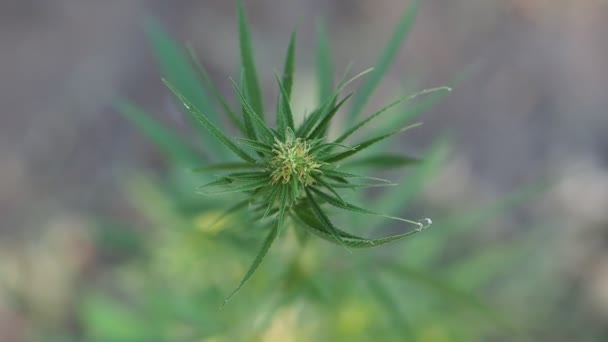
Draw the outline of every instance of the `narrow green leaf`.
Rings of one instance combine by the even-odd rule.
[[[333,107],[335,101],[344,88],[359,78],[373,71],[373,68],[370,68],[363,71],[349,79],[341,83],[331,97],[327,99],[325,103],[317,110],[312,113],[303,123],[301,127],[298,130],[298,136],[308,137],[311,131],[319,124],[319,120],[326,115]]]
[[[252,171],[254,172],[245,172],[231,173],[225,176],[224,177],[235,180],[240,180],[263,179],[268,178],[268,173],[266,172]]]
[[[272,152],[272,146],[269,145],[264,143],[253,140],[245,139],[241,138],[237,138],[237,142],[250,148],[258,152],[269,154],[273,153]]]
[[[412,224],[419,228],[421,226],[418,222],[406,219],[383,214],[364,208],[358,206],[351,203],[346,202],[340,197],[333,197],[330,195],[313,187],[311,190],[318,196],[329,204],[338,208],[354,212],[373,215],[380,216],[386,218],[400,221]]]
[[[325,230],[329,232],[338,243],[348,250],[347,246],[342,239],[342,236],[338,233],[337,229],[326,214],[322,210],[319,205],[314,198],[310,191],[306,187],[305,189],[308,203],[310,204],[313,212],[317,217]]]
[[[288,127],[295,131],[295,128],[290,103],[293,85],[295,66],[295,46],[297,33],[295,29],[292,33],[286,55],[283,74],[282,78],[282,82],[277,79],[280,88],[278,106],[278,123],[283,135],[286,127]]]
[[[161,123],[152,118],[152,116],[134,104],[126,101],[120,101],[115,105],[118,112],[135,126],[168,156],[183,164],[190,164],[199,162],[201,158],[192,147],[187,144],[180,136],[176,134]]]
[[[335,143],[323,143],[316,146],[311,146],[310,153],[314,154],[321,153],[327,153],[326,150],[330,150],[334,148],[343,148],[349,150],[353,149],[353,147],[341,144]]]
[[[399,184],[393,183],[376,183],[364,184],[342,183],[329,183],[331,186],[337,189],[339,188],[352,189],[363,189],[368,188],[383,187],[392,186],[396,186]]]
[[[227,163],[221,163],[207,166],[192,168],[190,172],[197,173],[201,173],[213,171],[226,170],[230,170],[247,169],[251,168],[258,167],[249,163],[233,162]]]
[[[293,113],[289,99],[291,98],[287,93],[281,81],[275,72],[275,75],[281,96],[280,97],[280,105],[277,113],[280,133],[284,136],[286,133],[287,128],[291,129],[292,131],[295,130],[294,125]],[[282,100],[286,98],[289,100]]]
[[[249,203],[249,199],[248,199],[241,201],[224,211],[213,221],[208,225],[210,226],[209,230],[212,230],[215,226],[217,224],[230,215],[239,211],[240,210],[246,208]]]
[[[344,167],[354,168],[355,167],[377,167],[385,169],[394,168],[398,168],[411,165],[417,164],[421,162],[421,160],[412,157],[390,154],[381,154],[379,155],[375,155],[348,162],[344,164]]]
[[[244,83],[249,102],[251,102],[251,107],[253,108],[253,112],[257,114],[262,121],[264,121],[264,113],[261,89],[258,80],[250,34],[250,29],[243,6],[243,1],[239,0],[237,3],[237,11],[239,31],[239,39],[242,64],[244,71]]]
[[[246,110],[244,104],[241,100],[241,111],[242,115],[247,138],[251,140],[257,140],[257,136],[252,119]],[[248,97],[246,93],[247,89],[245,86],[245,78],[244,71],[242,68],[240,78],[240,89],[244,90],[246,99]]]
[[[351,93],[345,97],[335,106],[322,118],[320,122],[308,137],[310,139],[319,138],[326,134],[328,128],[331,121],[335,115],[339,110],[344,103],[354,94]]]
[[[340,178],[358,178],[374,180],[379,181],[386,183],[392,183],[391,181],[379,178],[371,177],[355,174],[338,171],[334,169],[331,169],[326,167],[322,168],[319,169],[322,171],[323,175],[328,177],[333,178],[341,182]],[[343,179],[343,183],[348,183],[348,181],[344,180]]]
[[[322,160],[323,161],[329,163],[335,162],[346,158],[357,153],[366,148],[374,144],[387,138],[397,134],[402,133],[413,128],[420,126],[423,123],[414,123],[416,124],[409,125],[401,129],[373,138],[367,140],[361,143],[356,146],[351,150],[346,151],[334,154],[327,157]]]
[[[422,231],[420,230],[414,230],[399,234],[393,235],[388,237],[375,239],[368,239],[356,236],[350,233],[346,232],[334,227],[335,232],[340,235],[341,239],[347,247],[356,248],[372,248],[403,239]],[[317,217],[306,214],[304,210],[295,210],[295,215],[293,216],[300,225],[308,231],[326,240],[335,244],[340,244],[334,237],[334,235],[327,231]]]
[[[280,230],[283,226],[283,224],[287,210],[290,195],[289,191],[291,187],[283,185],[282,184],[280,193],[278,219],[277,225]]]
[[[264,201],[268,203],[267,208],[264,213],[262,217],[263,220],[270,212],[273,208],[280,191],[281,187],[282,186],[274,186],[271,191],[269,195],[266,199],[267,200]]]
[[[414,94],[408,96],[397,100],[391,103],[377,111],[351,128],[338,138],[334,142],[339,143],[343,141],[355,132],[371,121],[395,106],[404,102],[407,102],[416,98],[416,97],[441,91],[451,92],[451,88],[443,86],[443,87],[432,88],[423,90]]]
[[[400,48],[412,27],[417,13],[420,6],[421,0],[414,0],[412,4],[406,9],[395,29],[392,36],[386,45],[381,55],[376,63],[376,67],[372,75],[363,85],[357,95],[351,108],[350,115],[352,119],[356,118],[364,108],[397,55]]]
[[[300,193],[300,186],[299,182],[296,177],[291,177],[290,183],[291,185],[291,199],[290,197],[291,202],[289,203],[295,203]]]
[[[427,180],[436,175],[443,163],[447,154],[448,143],[445,141],[439,141],[432,146],[421,163],[415,167],[410,172],[406,174],[398,181],[399,185],[384,192],[374,203],[374,207],[383,208],[384,213],[397,213],[399,209],[403,208],[414,195],[418,193],[427,182]],[[374,225],[377,217],[369,216],[361,219],[368,225]]]
[[[445,98],[449,93],[450,95],[452,89],[469,77],[471,71],[469,67],[463,71],[458,73],[447,82],[447,88],[451,91],[437,91],[430,94],[417,103],[407,110],[398,118],[401,120],[390,124],[395,125],[400,125],[401,123],[413,120],[420,116],[420,114],[430,109],[441,100]]]
[[[255,272],[263,260],[275,240],[277,236],[279,225],[278,220],[276,225],[273,225],[269,233],[263,243],[260,250],[257,255],[252,264],[239,284],[235,290],[227,297],[222,305],[222,307],[226,305],[239,291],[251,277]]]
[[[244,108],[244,113],[248,116],[251,121],[255,123],[266,142],[272,142],[274,138],[274,134],[266,125],[261,116],[256,113],[253,107],[249,103],[244,95],[241,91],[236,83],[231,78],[231,81],[237,93],[241,100],[242,104]]]
[[[220,186],[228,185],[233,183],[233,180],[230,179],[226,177],[222,177],[218,179],[210,182],[209,182],[197,187],[199,190],[209,187]]]
[[[216,99],[220,104],[225,113],[231,121],[238,129],[241,133],[246,134],[244,123],[238,118],[237,114],[233,111],[228,103],[211,80],[207,71],[202,64],[199,59],[193,47],[189,45],[187,47],[191,59],[199,72],[200,77],[205,84],[213,93]]]
[[[333,87],[333,70],[331,58],[330,45],[328,39],[328,34],[323,23],[319,21],[317,25],[317,34],[316,57],[316,73],[318,85],[318,103],[322,104],[331,96]]]
[[[307,228],[311,228],[317,230],[334,243],[338,244],[336,240],[330,232],[325,229],[319,218],[315,215],[310,206],[305,206],[300,205],[293,210],[294,215],[293,217],[297,218],[301,223],[310,226]],[[366,239],[357,237],[357,236],[341,230],[335,227],[336,231],[344,238],[357,239],[366,240]],[[318,235],[320,234],[314,233]]]
[[[217,113],[206,90],[200,83],[192,66],[182,48],[163,28],[156,20],[149,18],[145,23],[144,28],[152,47],[156,61],[160,68],[163,76],[172,84],[173,84],[183,93],[186,98],[190,99],[194,106],[205,110],[206,114],[213,121],[217,119]],[[223,146],[205,132],[204,128],[198,125],[193,125],[194,129],[198,131],[200,137],[208,148],[211,157],[217,157],[219,152],[223,151]],[[196,121],[193,117],[187,115],[186,119],[193,123]]]
[[[239,192],[245,192],[255,190],[261,187],[267,186],[269,183],[267,179],[257,180],[253,179],[251,180],[235,182],[237,185],[220,190],[212,191],[203,191],[199,186],[199,193],[207,195],[213,195],[230,193]]]
[[[182,103],[185,108],[214,136],[239,157],[244,160],[251,163],[255,163],[255,159],[250,156],[233,142],[218,128],[210,121],[183,95],[170,83],[166,79],[162,79],[163,83],[167,86]]]
[[[346,204],[346,203],[331,184],[327,182],[321,177],[317,175],[313,175],[314,180],[331,192],[336,196],[336,198],[344,204]]]

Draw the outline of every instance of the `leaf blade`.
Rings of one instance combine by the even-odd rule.
[[[350,117],[352,119],[356,118],[364,108],[395,58],[403,42],[412,28],[417,13],[420,6],[421,0],[415,0],[404,12],[378,60],[375,64],[376,68],[371,76],[361,89],[351,108]]]
[[[185,108],[214,136],[240,158],[251,163],[255,163],[255,159],[242,150],[208,119],[180,92],[170,83],[166,79],[162,79],[163,83],[167,86],[182,103]]]
[[[420,96],[440,91],[445,91],[450,92],[452,91],[451,87],[443,86],[441,87],[431,88],[420,91],[406,97],[396,100],[380,109],[365,119],[361,121],[347,131],[334,141],[338,143],[343,141],[351,135],[360,129],[365,125],[374,119],[386,112],[391,108],[395,107],[395,106],[405,102],[408,102]]]
[[[410,129],[417,127],[421,125],[421,123],[416,123],[404,127],[398,130],[393,131],[367,140],[357,145],[353,149],[331,155],[322,160],[329,163],[338,161],[354,155],[362,150],[390,137],[397,134],[402,133]]]
[[[191,45],[187,45],[187,49],[190,55],[191,59],[199,72],[200,77],[208,88],[210,89],[224,111],[224,112],[237,128],[240,132],[244,134],[246,133],[243,121],[241,121],[217,88],[211,80],[207,71],[202,64],[199,59],[194,49]]]
[[[260,117],[264,122],[264,112],[261,92],[255,64],[250,32],[250,28],[244,9],[243,1],[239,0],[237,3],[237,11],[239,34],[239,40],[242,64],[244,71],[244,83],[247,95],[253,109]]]
[[[277,224],[272,226],[270,231],[263,243],[260,249],[253,262],[239,284],[233,291],[224,301],[224,302],[220,307],[224,307],[240,290],[247,282],[255,272],[262,262],[264,258],[268,252],[273,243],[276,239],[278,231],[278,220]]]
[[[331,58],[331,53],[328,40],[328,34],[323,23],[319,21],[317,25],[317,35],[316,56],[315,56],[318,93],[318,103],[322,104],[325,100],[331,96],[333,87],[333,70]]]
[[[188,144],[179,136],[159,122],[152,118],[152,116],[134,104],[127,101],[121,101],[115,104],[116,110],[146,136],[161,150],[168,156],[173,158],[183,164],[190,164],[198,162],[200,158],[193,148]]]
[[[296,29],[292,33],[286,54],[282,79],[282,81],[277,80],[280,88],[277,114],[278,112],[278,123],[284,135],[284,130],[288,127],[293,130],[295,129],[294,124],[293,116],[290,104],[291,97],[293,86],[295,67],[295,46],[297,34]]]

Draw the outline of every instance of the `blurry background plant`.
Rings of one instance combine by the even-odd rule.
[[[171,143],[188,134],[189,126],[157,79],[161,73],[153,70],[146,38],[136,33],[143,9],[157,14],[180,41],[191,41],[220,85],[220,92],[227,95],[238,57],[233,4],[227,2],[173,3],[150,1],[91,3],[61,0],[40,5],[16,0],[2,3],[1,66],[7,91],[2,93],[0,208],[2,239],[0,249],[0,341],[43,340],[184,340],[208,337],[212,340],[369,339],[389,340],[406,336],[423,341],[513,339],[515,334],[535,340],[605,340],[607,311],[605,235],[607,218],[606,123],[606,48],[601,32],[606,31],[606,4],[600,1],[568,2],[529,1],[424,3],[408,44],[398,54],[369,109],[425,86],[440,84],[471,65],[469,76],[449,98],[424,115],[425,125],[393,149],[409,148],[426,162],[409,172],[401,183],[400,203],[388,198],[372,205],[380,211],[391,212],[391,206],[434,219],[433,229],[393,247],[349,255],[339,248],[312,241],[299,251],[293,235],[267,261],[238,299],[222,310],[216,311],[231,285],[238,282],[255,251],[241,247],[259,245],[259,237],[232,226],[239,217],[225,218],[210,231],[203,229],[220,216],[222,203],[205,201],[191,191],[201,181],[184,170],[203,156],[205,144],[194,141],[192,150],[182,150],[169,143],[154,148],[116,114],[110,104],[116,93],[143,105],[161,125],[147,125],[152,133],[167,126]],[[299,51],[313,51],[313,17],[327,16],[336,71],[354,60],[358,69],[373,65],[382,44],[378,37],[387,37],[405,4],[398,1],[340,2],[248,2],[265,93],[272,94],[272,68],[280,65],[286,36],[297,16],[301,16]],[[313,104],[316,92],[311,54],[301,53],[295,106],[301,112]],[[555,188],[539,197],[529,197],[526,182],[549,177],[559,179]],[[384,221],[356,222],[361,231],[394,231]],[[430,143],[444,132],[452,136],[448,143]],[[157,52],[164,41],[149,32]],[[381,176],[399,180],[399,172]]]

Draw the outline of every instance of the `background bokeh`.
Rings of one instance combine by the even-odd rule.
[[[408,150],[421,153],[440,137],[450,137],[450,153],[444,166],[425,186],[417,207],[433,218],[432,208],[453,208],[500,199],[517,190],[549,183],[548,189],[510,209],[482,230],[450,253],[465,253],[490,240],[508,239],[540,227],[548,234],[537,242],[535,258],[542,261],[546,282],[527,282],[524,276],[509,293],[489,293],[489,297],[509,297],[518,305],[510,315],[532,312],[533,340],[608,340],[608,95],[608,2],[601,0],[572,1],[560,0],[425,0],[421,8],[414,29],[369,107],[376,107],[392,98],[401,89],[411,90],[439,86],[466,70],[466,78],[446,99],[422,116],[423,126],[402,139]],[[110,253],[99,247],[90,229],[100,219],[135,226],[136,234],[146,234],[142,220],[124,190],[138,174],[162,176],[169,166],[167,160],[112,107],[116,97],[132,99],[164,123],[184,132],[188,127],[161,81],[142,23],[150,16],[157,18],[178,41],[190,42],[225,94],[231,92],[227,76],[234,76],[239,60],[234,2],[230,1],[161,1],[3,0],[0,4],[0,303],[0,341],[30,340],[39,329],[77,336],[83,329],[78,307],[79,294],[106,281],[106,271],[127,257]],[[272,70],[280,68],[288,36],[295,23],[299,24],[298,61],[295,106],[304,110],[315,99],[313,57],[316,22],[322,18],[328,27],[336,68],[340,72],[352,61],[357,71],[371,66],[408,2],[395,0],[269,1],[245,1],[253,32],[259,74],[269,100],[275,95]]]

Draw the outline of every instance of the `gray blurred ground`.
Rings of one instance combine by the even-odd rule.
[[[447,134],[455,140],[451,162],[429,196],[449,201],[495,197],[543,178],[559,179],[555,188],[542,202],[531,205],[531,214],[564,224],[558,231],[564,235],[564,273],[582,285],[598,315],[608,317],[608,142],[608,1],[598,0],[572,1],[564,0],[425,0],[411,36],[370,108],[392,98],[398,89],[414,79],[420,88],[439,86],[467,67],[473,71],[448,99],[423,116],[424,127],[408,136],[405,142],[414,149],[428,146],[432,139]],[[15,241],[27,240],[50,226],[78,222],[82,212],[120,217],[129,215],[118,195],[121,178],[136,166],[154,170],[161,162],[154,149],[112,109],[111,102],[118,95],[131,98],[164,121],[180,127],[181,121],[171,109],[169,96],[159,82],[159,75],[140,25],[147,15],[156,16],[180,41],[191,41],[216,79],[224,80],[233,73],[238,60],[233,1],[87,0],[1,0],[0,5],[0,225],[0,256],[8,254]],[[268,87],[268,95],[274,94],[272,68],[280,66],[284,47],[294,23],[300,21],[299,68],[301,91],[310,87],[315,18],[324,17],[329,26],[338,71],[352,61],[359,70],[370,66],[405,6],[405,1],[391,0],[276,1],[252,0],[246,2],[254,33],[263,84]],[[0,300],[0,323],[4,311]]]

